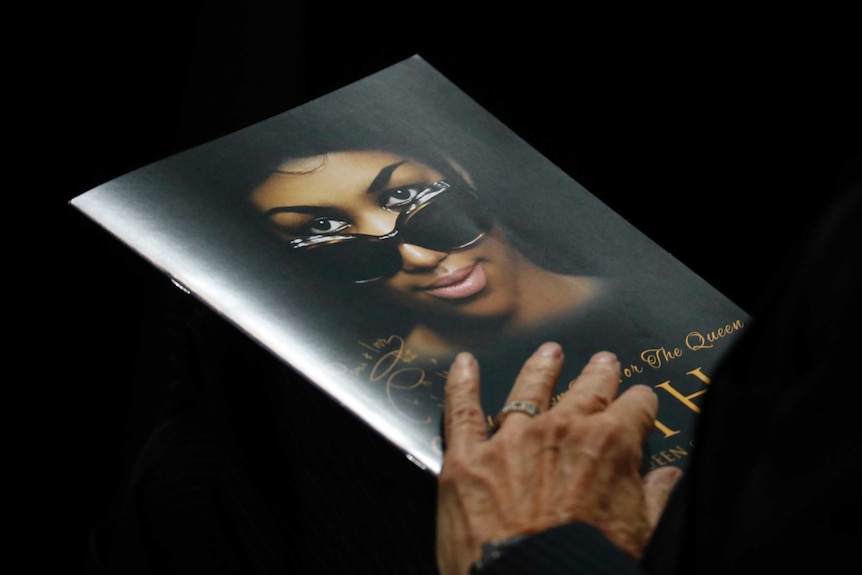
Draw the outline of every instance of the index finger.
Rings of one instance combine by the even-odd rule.
[[[445,450],[452,452],[469,450],[471,446],[487,439],[487,427],[479,396],[479,366],[474,357],[466,352],[461,352],[456,357],[450,369],[445,387],[444,436]]]

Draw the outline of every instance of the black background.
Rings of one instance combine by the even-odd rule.
[[[38,393],[33,416],[41,433],[31,468],[41,479],[37,504],[48,503],[38,523],[72,545],[72,563],[85,553],[87,529],[105,514],[128,457],[130,438],[147,424],[145,414],[159,393],[137,397],[128,382],[147,362],[138,352],[151,287],[119,246],[65,205],[70,198],[124,172],[283,111],[417,53],[577,180],[744,308],[755,311],[758,293],[797,237],[827,200],[842,166],[859,151],[858,41],[845,14],[727,12],[706,14],[608,11],[542,2],[470,11],[461,3],[334,5],[325,3],[256,1],[243,3],[93,3],[35,13],[22,20],[26,32],[19,48],[21,77],[10,91],[24,99],[12,114],[25,110],[24,158],[36,160],[21,194],[38,224],[47,212],[57,220],[27,241],[26,266],[16,274],[19,290],[37,297],[17,334],[15,348],[27,352],[24,378]]]

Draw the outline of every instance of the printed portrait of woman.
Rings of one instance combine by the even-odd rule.
[[[322,277],[392,303],[413,318],[413,325],[405,339],[406,348],[422,357],[446,358],[463,349],[472,349],[565,322],[600,299],[603,282],[597,277],[581,274],[564,274],[545,268],[530,259],[511,243],[484,199],[489,192],[479,191],[469,171],[451,157],[436,163],[389,148],[331,150],[317,155],[287,159],[251,194],[251,201],[262,212],[274,233],[286,241],[290,257],[317,269]]]

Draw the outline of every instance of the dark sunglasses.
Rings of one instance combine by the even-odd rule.
[[[328,276],[359,283],[371,282],[393,276],[401,270],[403,262],[397,246],[407,243],[435,251],[448,252],[467,248],[481,240],[491,227],[491,219],[482,212],[476,197],[466,185],[455,186],[441,179],[420,192],[415,198],[398,216],[393,231],[381,236],[358,234],[315,235],[292,240],[288,243],[294,254],[306,258]]]

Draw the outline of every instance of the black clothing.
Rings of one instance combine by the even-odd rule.
[[[711,573],[815,571],[825,573],[842,571],[855,562],[862,539],[862,496],[858,487],[862,470],[862,427],[858,426],[860,407],[855,362],[858,357],[857,333],[862,319],[862,176],[859,163],[850,166],[843,192],[793,256],[766,295],[752,325],[719,370],[710,389],[696,436],[695,456],[679,493],[668,511],[647,562],[655,573]],[[658,568],[675,549],[682,553],[676,570]]]

